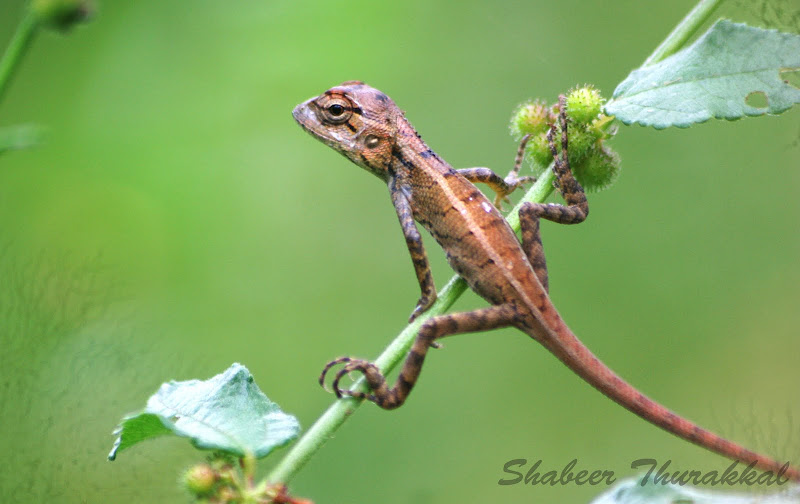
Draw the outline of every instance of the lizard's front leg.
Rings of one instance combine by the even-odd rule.
[[[434,303],[436,299],[436,290],[420,233],[414,221],[413,214],[410,203],[400,183],[396,179],[392,179],[389,185],[391,196],[406,242],[414,267],[421,291],[421,295],[409,318],[410,323]]]
[[[524,155],[525,148],[530,138],[529,133],[522,138],[518,149],[513,168],[504,179],[488,168],[482,167],[460,169],[456,171],[472,183],[482,183],[488,185],[496,194],[494,204],[498,209],[502,209],[502,201],[508,201],[508,195],[524,184],[535,182],[536,177],[530,176],[519,177],[519,172]]]
[[[324,386],[324,379],[331,366],[341,363],[346,364],[336,375],[332,383],[336,397],[348,396],[371,401],[384,409],[393,409],[402,405],[413,387],[421,371],[423,363],[429,348],[435,344],[435,340],[451,335],[489,330],[513,325],[516,320],[516,310],[510,305],[505,304],[464,312],[433,317],[423,324],[409,352],[396,382],[392,388],[388,387],[384,376],[377,366],[368,361],[345,358],[339,359],[328,364],[319,378],[320,384]],[[340,381],[345,375],[358,370],[363,373],[370,388],[370,392],[343,390],[338,386]]]

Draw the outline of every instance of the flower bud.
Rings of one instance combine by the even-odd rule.
[[[44,25],[63,31],[67,30],[76,24],[87,21],[92,15],[94,10],[90,0],[32,0],[31,7],[40,22]]]
[[[186,471],[183,478],[186,487],[194,496],[201,496],[209,494],[214,488],[217,478],[216,472],[207,464],[199,464]]]
[[[613,184],[619,175],[621,170],[619,154],[607,147],[597,147],[592,149],[582,161],[572,166],[575,177],[587,192],[596,192],[604,189]]]
[[[546,132],[551,121],[548,108],[544,102],[538,100],[526,102],[520,105],[513,114],[510,127],[512,135],[519,140],[526,134],[535,135]]]
[[[591,122],[600,114],[602,105],[604,100],[597,89],[592,86],[588,85],[583,87],[574,89],[568,94],[566,99],[567,107],[567,115],[574,123],[583,125]]]
[[[597,131],[584,126],[582,127],[569,127],[568,148],[570,163],[574,164],[583,161],[597,144],[599,136]],[[556,143],[560,148],[560,129],[557,133]]]
[[[549,165],[553,159],[549,144],[546,137],[546,133],[541,133],[530,139],[528,143],[526,150],[531,157],[534,163],[533,171],[537,176],[543,172]]]

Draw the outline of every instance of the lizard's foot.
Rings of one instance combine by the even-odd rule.
[[[528,143],[531,138],[531,134],[526,134],[521,140],[518,149],[513,167],[506,178],[502,180],[502,187],[495,188],[496,196],[493,204],[500,210],[503,211],[502,204],[504,201],[510,204],[510,200],[508,197],[514,190],[523,186],[523,184],[536,182],[536,177],[530,176],[519,177],[519,173],[524,156],[525,150]]]
[[[342,357],[329,362],[328,362],[323,369],[318,380],[320,384],[324,390],[329,391],[325,386],[325,378],[329,370],[334,366],[343,363],[349,363],[352,359],[348,357]],[[338,393],[337,392],[337,397],[340,397]]]
[[[339,385],[340,380],[345,376],[349,376],[353,372],[358,371],[363,373],[371,389],[379,388],[385,381],[383,376],[379,369],[373,364],[364,360],[352,360],[337,373],[332,383],[334,391],[338,398],[345,396],[349,396],[358,399],[367,399],[373,402],[377,401],[375,396],[364,392],[355,390],[341,389]]]
[[[494,204],[499,210],[503,210],[502,206],[503,202],[510,203],[509,195],[515,190],[523,187],[524,184],[536,182],[537,178],[533,176],[524,176],[520,177],[516,173],[512,172],[503,180],[505,186],[501,191],[497,191]]]
[[[421,296],[416,305],[409,318],[409,323],[413,322],[417,317],[423,313],[433,305],[437,298],[436,293],[434,292],[430,295],[425,295]]]
[[[385,379],[377,366],[366,360],[352,359],[348,357],[343,357],[330,362],[326,365],[320,377],[320,383],[325,389],[324,380],[327,373],[332,367],[343,362],[345,366],[337,372],[332,383],[333,391],[337,398],[342,398],[348,396],[357,399],[366,399],[378,403],[380,402],[376,395],[356,390],[342,389],[340,386],[340,382],[343,377],[347,376],[356,371],[363,373],[370,389],[380,394],[385,388]]]

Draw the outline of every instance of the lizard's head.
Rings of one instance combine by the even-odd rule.
[[[392,156],[392,148],[397,130],[397,117],[402,117],[402,113],[386,95],[379,91],[358,81],[348,81],[300,104],[293,111],[293,117],[304,129],[319,140],[343,154],[355,163],[371,172],[385,181],[388,177],[388,169]]]

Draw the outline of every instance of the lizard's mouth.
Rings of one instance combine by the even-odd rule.
[[[292,115],[296,122],[306,131],[317,136],[319,135],[309,127],[313,124],[318,123],[316,116],[311,109],[310,104],[313,99],[310,99],[294,107]]]

